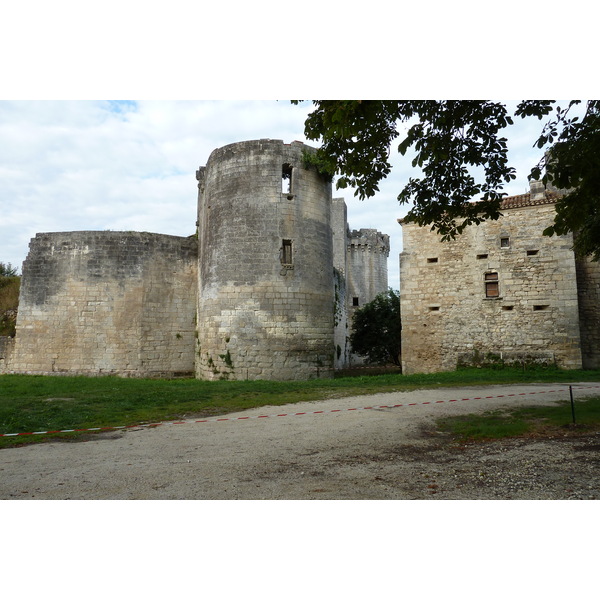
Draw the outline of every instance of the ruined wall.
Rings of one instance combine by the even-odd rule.
[[[373,300],[379,294],[388,290],[388,283],[387,261],[390,249],[389,236],[374,229],[362,229],[349,232],[347,243],[348,287],[348,294],[353,306],[361,306]]]
[[[390,249],[389,236],[373,229],[348,230],[346,251],[347,259],[347,303],[348,319],[351,330],[354,312],[359,308],[372,301],[378,294],[386,292],[388,288],[388,278],[387,261]],[[360,365],[365,363],[365,358],[350,352],[349,358],[351,365]]]
[[[307,147],[298,142],[286,144],[278,140],[258,140],[228,145],[213,152],[205,167],[199,169],[199,266],[197,376],[206,379],[303,379],[332,376],[334,355],[333,310],[334,295],[331,220],[331,184],[303,164],[302,153]]]
[[[194,373],[195,294],[197,271],[197,243],[195,239],[146,233],[124,232],[85,232],[40,233],[30,242],[30,251],[24,264],[14,352],[9,367],[12,372],[29,373],[110,374],[138,376],[157,376]]]
[[[577,285],[571,236],[544,237],[541,232],[554,221],[554,203],[541,202],[536,205],[514,207],[503,211],[504,216],[497,220],[470,227],[453,242],[441,242],[437,234],[413,224],[403,224],[403,251],[400,258],[401,276],[402,354],[404,374],[455,369],[459,360],[467,360],[475,354],[493,353],[507,360],[535,359],[553,361],[562,368],[582,368],[580,343]]]
[[[590,259],[576,260],[578,289],[579,311],[583,368],[590,369],[600,369],[600,262],[594,262]]]

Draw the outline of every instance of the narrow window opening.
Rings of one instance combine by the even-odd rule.
[[[488,258],[488,254],[478,254],[477,257],[477,259],[486,259]]]
[[[353,306],[359,306],[359,298],[357,297],[353,297]]]
[[[527,256],[534,256],[538,254],[539,250],[527,250]]]
[[[433,257],[431,258],[427,258],[427,262],[430,263],[436,263],[438,262],[438,258],[437,257]]]
[[[506,248],[510,247],[510,238],[508,237],[501,237],[500,240],[500,247],[502,248]]]
[[[438,306],[432,306],[428,307],[429,309],[429,311],[439,311],[440,309],[440,307]]]
[[[281,261],[283,265],[289,266],[293,264],[292,240],[288,239],[282,239],[282,250]]]
[[[293,169],[291,165],[287,163],[282,165],[282,178],[281,182],[282,186],[281,192],[288,195],[292,194],[292,173]]]
[[[486,273],[484,276],[486,298],[495,298],[499,297],[499,292],[498,273],[491,272],[493,273]]]
[[[505,311],[511,311],[515,308],[514,307],[513,305],[505,305],[507,306],[502,306],[502,310]]]
[[[534,305],[533,308],[534,312],[535,311],[547,310],[549,307],[549,305]]]

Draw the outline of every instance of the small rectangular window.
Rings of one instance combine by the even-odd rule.
[[[477,259],[486,259],[488,258],[488,254],[478,254],[477,257]]]
[[[501,237],[500,240],[500,247],[502,248],[506,248],[510,247],[510,238],[508,237]]]
[[[287,163],[282,165],[282,186],[281,193],[291,195],[292,193],[292,173],[293,169],[291,165]]]
[[[527,250],[527,256],[533,256],[537,255],[539,251],[537,250]]]
[[[515,308],[514,307],[513,305],[504,305],[506,306],[502,306],[502,310],[505,311],[511,311]]]
[[[533,308],[534,312],[535,311],[547,310],[549,307],[549,305],[534,305]]]
[[[353,306],[359,306],[359,298],[357,297],[353,297]]]
[[[282,248],[281,261],[283,265],[288,265],[288,266],[293,264],[292,240],[286,239],[282,239]]]
[[[440,310],[440,306],[430,306],[428,307],[429,311],[438,311]]]
[[[484,276],[485,288],[486,298],[495,298],[499,296],[499,292],[498,273],[493,272],[491,273],[486,273]]]
[[[433,257],[431,258],[427,258],[427,263],[436,263],[438,262],[438,258],[437,257]]]

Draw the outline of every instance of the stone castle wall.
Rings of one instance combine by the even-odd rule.
[[[8,370],[8,365],[10,364],[12,355],[14,348],[15,338],[7,336],[0,336],[0,374],[5,374]]]
[[[331,215],[333,250],[334,276],[334,339],[335,351],[334,368],[339,369],[348,367],[350,360],[349,328],[347,286],[347,250],[348,236],[347,207],[343,198],[333,198]]]
[[[361,306],[373,300],[379,294],[388,290],[388,283],[387,261],[390,249],[389,236],[374,229],[362,229],[349,232],[347,243],[348,293],[354,307]]]
[[[387,264],[377,248],[360,253],[360,260],[349,260],[347,214],[344,199],[331,200],[331,184],[304,163],[303,154],[314,150],[298,142],[286,144],[278,140],[258,140],[228,145],[213,152],[206,165],[198,170],[198,205],[197,236],[187,238],[149,233],[93,231],[38,234],[30,243],[30,251],[24,264],[16,338],[0,342],[0,372],[47,374],[110,374],[141,377],[194,375],[203,379],[304,379],[333,376],[333,369],[347,366],[350,354],[348,343],[348,277],[351,272],[365,299],[387,288]],[[361,230],[361,238],[388,238],[371,230]]]
[[[258,140],[234,144],[215,150],[204,167],[198,170],[199,190],[199,266],[197,376],[204,379],[303,379],[332,376],[334,355],[333,310],[334,295],[331,220],[331,184],[303,164],[302,153],[309,148],[298,142],[286,144],[278,140]]]
[[[14,353],[9,365],[11,372],[29,373],[110,374],[138,376],[188,375],[194,372],[195,296],[197,267],[196,263],[197,243],[195,239],[146,233],[122,232],[84,232],[38,234],[31,242],[29,254],[24,264]]]
[[[576,261],[578,289],[579,311],[583,368],[588,369],[600,369],[600,262],[594,262],[590,259],[582,259]]]
[[[346,292],[347,302],[348,322],[351,330],[354,314],[357,309],[372,301],[378,294],[386,292],[388,288],[388,280],[387,261],[390,251],[389,236],[374,229],[362,229],[358,230],[347,231],[346,248],[347,282],[347,288]],[[353,353],[350,348],[348,356],[348,361],[351,366],[359,366],[365,364],[365,358]]]
[[[404,250],[400,256],[401,272],[402,357],[404,374],[455,369],[459,361],[467,361],[475,355],[493,354],[507,361],[524,359],[551,361],[563,368],[582,368],[582,356],[580,344],[577,282],[571,236],[544,237],[541,232],[553,222],[555,211],[553,202],[507,209],[499,220],[469,227],[453,241],[441,242],[438,234],[414,224],[402,224]]]

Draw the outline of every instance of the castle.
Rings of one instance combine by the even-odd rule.
[[[332,199],[331,182],[306,163],[305,156],[314,150],[302,143],[263,139],[232,144],[213,151],[204,167],[198,169],[198,216],[195,235],[183,237],[141,232],[90,231],[36,234],[24,263],[16,335],[0,344],[0,373],[113,375],[143,377],[195,376],[202,379],[304,379],[333,376],[334,369],[346,367],[352,359],[348,338],[352,310],[387,290],[388,236],[371,229],[349,231],[345,203],[341,198]]]
[[[482,360],[522,364],[526,362],[549,363],[567,369],[600,368],[600,263],[574,256],[572,235],[547,237],[542,235],[543,230],[553,224],[557,190],[545,190],[541,182],[531,182],[530,193],[503,199],[501,218],[469,227],[453,241],[441,242],[438,234],[425,227],[401,221],[403,235],[403,251],[400,258],[401,284],[400,295],[402,322],[402,367],[405,374],[454,370],[458,364],[472,364]]]

